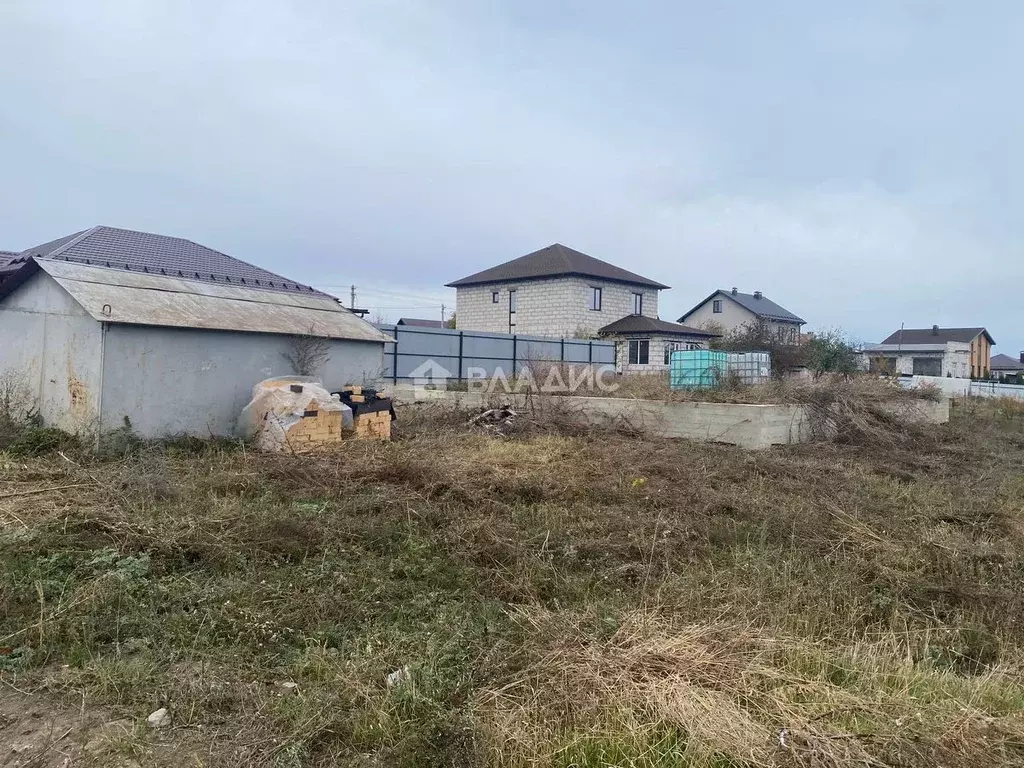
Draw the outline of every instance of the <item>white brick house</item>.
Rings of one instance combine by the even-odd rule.
[[[970,378],[970,369],[971,351],[969,342],[946,341],[941,343],[927,344],[881,344],[865,346],[861,356],[861,367],[869,371],[891,375],[922,375],[961,378]]]
[[[742,330],[744,326],[753,326],[762,322],[782,341],[795,344],[799,341],[801,326],[805,323],[803,319],[764,296],[759,290],[751,294],[739,292],[735,287],[730,291],[718,289],[677,320],[680,324],[703,328],[715,327],[725,333]]]
[[[456,288],[456,323],[458,329],[500,333],[511,333],[561,337],[596,336],[600,329],[621,318],[634,315],[658,319],[658,292],[667,286],[559,244],[554,245],[447,284]]]
[[[625,373],[642,373],[666,371],[669,367],[671,352],[678,350],[707,349],[711,340],[721,335],[711,331],[689,327],[653,318],[638,316],[627,316],[600,329],[600,336],[616,340],[616,370]]]

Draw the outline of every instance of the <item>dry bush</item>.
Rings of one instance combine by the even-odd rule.
[[[0,448],[5,447],[15,440],[35,419],[35,403],[25,375],[21,372],[10,369],[0,370]]]
[[[288,351],[282,354],[291,366],[295,375],[308,376],[315,376],[330,359],[330,340],[317,334],[316,327],[311,327],[308,333],[291,337]]]

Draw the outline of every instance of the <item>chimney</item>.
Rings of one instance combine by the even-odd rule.
[[[762,294],[763,295],[761,291],[758,290],[753,293],[753,298],[758,300],[762,298]]]
[[[738,291],[737,287],[734,286],[731,291],[732,295],[737,295]]]
[[[932,328],[932,335],[934,336],[938,336],[939,330],[939,326],[937,325],[933,325]]]

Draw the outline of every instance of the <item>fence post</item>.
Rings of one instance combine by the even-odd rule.
[[[517,358],[517,335],[513,333],[512,356],[512,376],[514,376],[516,372]]]
[[[565,340],[564,335],[560,340],[560,362],[565,363]]]
[[[459,331],[458,358],[458,379],[460,382],[463,378],[463,360],[464,338],[464,331]]]
[[[393,349],[393,384],[397,384],[398,380],[398,359],[399,355],[398,350],[399,337],[400,333],[397,324],[394,330],[394,337],[395,339]]]
[[[588,343],[588,362],[591,363],[593,362],[593,342],[591,339]]]

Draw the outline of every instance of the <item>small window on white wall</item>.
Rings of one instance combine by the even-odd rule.
[[[713,300],[713,313],[723,313],[723,300]]]
[[[643,315],[643,293],[632,293],[633,310],[632,315]]]
[[[491,295],[493,304],[498,304],[500,299],[500,291],[492,291]]]
[[[634,365],[645,365],[649,364],[649,340],[635,340],[628,340],[628,348],[629,364]]]
[[[591,287],[591,291],[589,307],[590,311],[601,311],[602,305],[602,289],[599,287]]]

